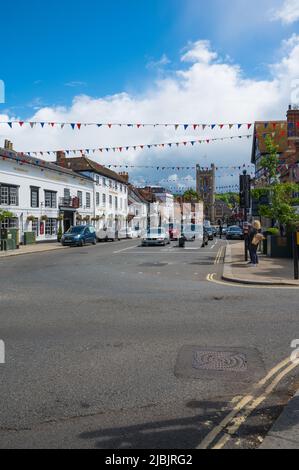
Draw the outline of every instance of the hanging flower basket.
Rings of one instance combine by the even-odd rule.
[[[48,220],[48,216],[47,215],[43,215],[42,217],[41,215],[41,221],[47,221]]]
[[[31,215],[27,217],[27,222],[29,223],[32,222],[30,223],[34,222],[36,218],[32,215]]]

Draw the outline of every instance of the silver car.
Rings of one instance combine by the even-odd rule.
[[[159,228],[155,229],[150,229],[142,239],[142,246],[165,246],[170,243],[170,239],[169,235],[165,230],[164,228]]]

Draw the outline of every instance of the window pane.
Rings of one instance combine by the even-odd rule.
[[[9,205],[9,190],[8,186],[1,186],[1,204],[4,205]]]

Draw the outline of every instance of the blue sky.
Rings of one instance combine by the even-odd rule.
[[[201,39],[208,39],[220,55],[241,66],[248,77],[268,77],[268,64],[276,61],[279,43],[298,29],[298,23],[286,25],[276,21],[269,21],[269,11],[282,4],[282,0],[260,1],[231,0],[227,2],[222,0],[116,0],[107,2],[102,0],[53,0],[49,2],[13,0],[14,2],[1,2],[1,16],[6,20],[1,22],[1,53],[0,78],[6,83],[6,105],[24,118],[35,108],[46,105],[69,104],[75,95],[82,93],[98,97],[125,91],[141,93],[157,74],[157,67],[152,67],[164,54],[169,62],[163,67],[169,70],[176,69],[180,52],[188,43]]]
[[[212,132],[174,131],[170,128],[110,129],[83,128],[80,132],[47,128],[42,130],[16,126],[13,130],[1,123],[15,118],[41,121],[76,122],[176,122],[205,123],[253,122],[257,120],[285,119],[287,107],[294,97],[299,102],[299,0],[172,0],[65,0],[46,2],[38,0],[16,0],[1,4],[1,13],[0,76],[6,87],[6,101],[0,105],[0,145],[4,138],[9,138],[19,151],[38,151],[138,145],[222,137],[225,131],[216,130]],[[103,164],[176,165],[211,164],[222,165],[250,163],[251,140],[237,140],[222,143],[161,151],[140,151],[111,155],[95,154],[94,158]],[[218,176],[222,183],[238,182],[238,174],[227,177]],[[140,172],[132,176],[157,179],[157,173]],[[167,174],[167,178],[180,176]]]

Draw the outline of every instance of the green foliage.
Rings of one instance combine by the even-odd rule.
[[[294,207],[294,194],[299,192],[299,185],[294,183],[279,183],[278,172],[279,158],[277,153],[278,147],[270,136],[266,136],[266,145],[268,153],[261,161],[261,167],[265,170],[267,177],[268,185],[263,188],[252,190],[252,196],[259,201],[261,197],[268,195],[269,205],[260,205],[259,212],[261,216],[277,221],[281,224],[285,224],[289,227],[293,227],[299,219],[299,217]]]
[[[276,228],[269,228],[268,230],[267,228],[267,233],[270,235],[274,236],[278,236],[280,235],[280,231]]]
[[[196,201],[200,200],[200,197],[198,193],[194,190],[190,188],[185,192],[183,196],[185,201],[185,202],[189,202]]]
[[[278,175],[278,171],[279,159],[278,150],[279,146],[275,144],[272,138],[268,134],[265,140],[265,142],[268,154],[261,159],[261,166],[265,171],[269,185],[271,184],[275,184],[279,182]]]
[[[13,212],[7,211],[0,209],[0,222],[4,221],[6,219],[13,218],[14,216]]]
[[[240,204],[240,198],[238,193],[229,192],[229,193],[220,194],[216,195],[216,200],[222,201],[227,204],[230,209],[231,207],[231,209]]]

